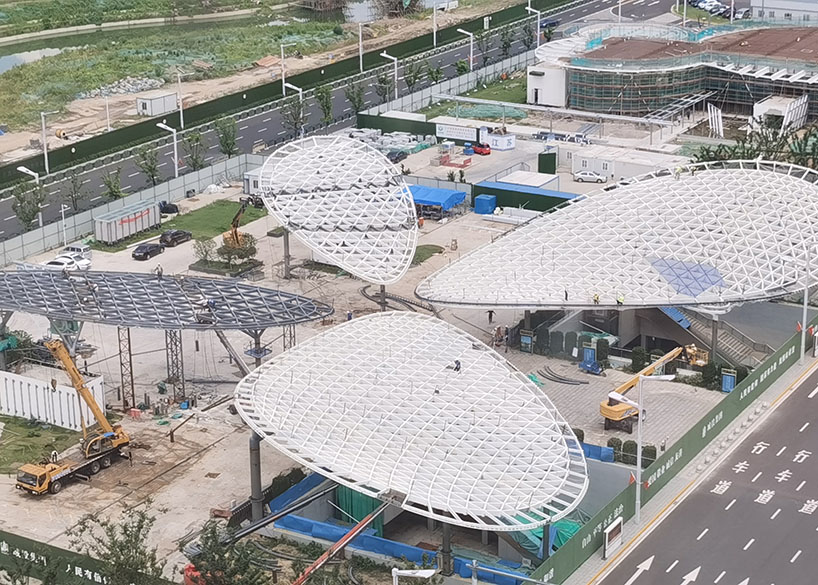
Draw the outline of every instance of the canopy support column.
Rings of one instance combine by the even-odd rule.
[[[184,377],[181,330],[165,330],[166,355],[167,371],[168,375],[167,379],[167,383],[173,385],[174,400],[178,401],[183,401],[186,397]]]
[[[715,364],[717,360],[718,332],[719,329],[718,316],[717,314],[711,314],[711,340],[710,359],[711,363]]]
[[[440,573],[445,576],[453,575],[454,571],[451,543],[452,530],[450,524],[444,522],[442,525],[442,532],[443,538],[441,556]]]
[[[251,507],[251,518],[253,522],[261,520],[264,514],[264,507],[261,476],[260,448],[262,437],[253,431],[249,441],[250,469],[250,475],[251,493],[250,497]]]
[[[13,314],[13,311],[2,311],[0,314],[0,338],[3,342],[7,339],[8,333],[7,325],[9,320]],[[4,348],[0,353],[0,370],[6,370],[7,366],[6,354],[7,346],[3,344]]]
[[[123,404],[123,409],[127,411],[130,408],[136,406],[132,353],[131,347],[130,328],[126,327],[117,327],[118,337],[120,370],[121,378],[121,388]]]
[[[386,288],[384,284],[380,285],[379,300],[379,304],[381,308],[381,312],[385,312],[387,310],[386,295]]]
[[[283,279],[290,279],[290,250],[289,235],[289,231],[285,229],[283,236]]]
[[[290,324],[283,327],[283,350],[286,351],[291,348],[295,346],[296,342],[296,329],[294,324]]]
[[[524,328],[528,330],[532,329],[531,328],[531,311],[529,310],[525,310],[524,315]]]

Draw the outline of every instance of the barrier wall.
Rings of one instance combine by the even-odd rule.
[[[740,384],[649,467],[642,472],[646,480],[640,488],[642,492],[641,500],[644,505],[719,434],[745,410],[755,399],[792,366],[798,362],[800,342],[800,333],[791,338],[749,375]],[[569,541],[533,572],[532,578],[550,580],[556,584],[561,584],[583,563],[602,546],[603,530],[619,515],[626,521],[634,515],[636,484],[631,484],[611,501],[608,505],[590,519]],[[810,324],[818,326],[818,316]],[[807,335],[808,347],[811,341]]]
[[[0,371],[0,414],[37,420],[75,431],[81,431],[80,411],[87,425],[93,424],[94,417],[87,405],[79,400],[76,390],[70,386],[59,384],[53,391],[49,381],[16,374],[10,372]],[[86,384],[98,405],[104,412],[106,408],[103,377],[86,378]]]

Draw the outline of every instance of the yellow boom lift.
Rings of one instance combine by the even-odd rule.
[[[605,430],[619,427],[631,434],[634,421],[639,415],[638,409],[613,399],[609,398],[600,403],[600,412],[604,418],[604,426]],[[614,391],[624,396],[630,390],[637,385],[641,376],[649,376],[655,373],[658,368],[678,357],[683,351],[683,347],[677,347],[643,369],[626,382],[617,387]]]
[[[65,482],[76,476],[94,475],[104,468],[110,467],[115,457],[125,457],[124,449],[129,445],[130,439],[120,425],[111,425],[98,405],[65,346],[61,340],[51,340],[45,344],[54,357],[61,362],[81,400],[88,406],[98,425],[98,430],[89,431],[80,411],[80,418],[83,435],[80,445],[85,459],[80,462],[51,460],[40,464],[25,464],[18,469],[16,488],[39,496],[47,492],[55,494],[61,490]]]

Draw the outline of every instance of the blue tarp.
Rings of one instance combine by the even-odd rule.
[[[681,311],[673,307],[660,307],[660,310],[676,322],[682,327],[686,329],[690,328],[691,324],[690,322]]]
[[[605,462],[614,462],[614,452],[613,448],[584,443],[580,443],[586,458],[594,459]]]
[[[477,184],[477,186],[482,187],[529,194],[558,198],[568,200],[574,199],[579,196],[578,194],[538,188],[514,183],[498,182],[484,181]]]
[[[409,185],[415,203],[420,205],[439,206],[446,211],[457,205],[461,204],[465,200],[466,194],[465,192],[451,190],[447,189],[435,188],[418,185]]]

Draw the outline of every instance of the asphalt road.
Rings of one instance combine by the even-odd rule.
[[[265,151],[279,143],[293,138],[292,131],[283,125],[279,105],[271,109],[237,122],[237,142],[241,152]],[[79,205],[79,212],[91,209],[106,202],[103,180],[104,173],[113,173],[119,167],[122,190],[127,194],[149,187],[148,179],[137,166],[132,157],[106,166],[99,166],[81,175],[84,196]],[[49,224],[60,220],[60,208],[67,198],[69,180],[51,183],[47,177],[42,179],[49,194],[42,208],[43,224]],[[595,13],[616,6],[617,0],[591,0],[585,4],[548,17],[560,19],[563,24],[588,18]],[[12,197],[0,198],[0,241],[16,236],[24,231],[12,208]],[[329,126],[331,131],[354,125],[353,109],[345,97],[343,87],[333,91],[334,116],[337,121]],[[449,78],[456,75],[456,61],[469,58],[469,46],[465,44],[445,51],[428,60],[441,66],[445,77]],[[623,9],[634,3],[645,2],[644,19],[666,13],[676,0],[636,0],[623,2]],[[159,170],[163,179],[173,178],[173,145],[159,146]],[[222,158],[214,131],[202,133],[206,150],[205,159],[206,164]],[[313,99],[309,98],[305,100],[306,126],[317,125],[322,117],[320,109]],[[365,89],[365,106],[370,107],[380,102],[375,90],[375,74],[361,81]],[[520,40],[522,25],[518,25],[510,56],[525,52],[525,47]],[[491,60],[495,61],[502,58],[498,34],[494,34],[490,50]],[[181,133],[179,139],[180,175],[191,171],[184,161]],[[406,90],[401,68],[399,72],[399,91],[402,95]],[[415,86],[416,91],[428,85],[428,80],[424,79]],[[481,62],[479,51],[475,46],[475,60]],[[179,114],[168,114],[169,120]],[[66,211],[68,217],[72,211]]]
[[[702,483],[602,581],[600,585],[686,585],[699,584],[734,585],[809,585],[818,582],[818,557],[815,553],[818,536],[818,421],[814,409],[818,409],[818,371],[802,382],[795,392],[734,450],[728,458]],[[637,567],[646,562],[651,567],[644,572]]]

